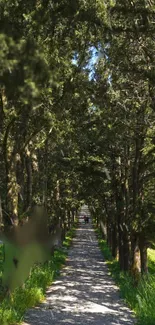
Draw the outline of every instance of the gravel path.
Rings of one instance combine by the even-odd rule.
[[[98,246],[95,234],[91,224],[86,225],[81,225],[77,230],[77,234],[69,253],[69,257],[66,266],[63,270],[61,275],[55,283],[48,289],[46,301],[36,308],[29,310],[25,317],[25,323],[22,325],[71,325],[75,324],[80,325],[131,325],[135,324],[133,315],[120,298],[118,289],[111,278],[108,274],[108,270]]]

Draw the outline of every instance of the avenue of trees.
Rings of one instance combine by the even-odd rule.
[[[24,1],[16,0],[0,1],[0,21],[1,25],[0,42],[0,217],[2,231],[11,227],[16,227],[30,217],[34,204],[44,205],[47,211],[49,227],[60,223],[64,238],[66,229],[70,228],[74,220],[75,214],[83,198],[89,206],[93,215],[103,230],[114,257],[118,256],[121,270],[135,272],[140,267],[142,273],[147,272],[147,248],[154,244],[155,228],[155,72],[155,24],[155,8],[152,0],[118,0],[112,1],[92,0],[61,1],[39,0]],[[140,264],[137,257],[140,250]]]

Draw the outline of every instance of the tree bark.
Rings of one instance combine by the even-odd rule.
[[[24,155],[20,155],[20,159],[17,161],[16,168],[16,174],[17,184],[19,185],[18,200],[18,208],[19,214],[24,212],[24,193],[25,195],[24,190],[25,183],[24,174],[24,166],[25,168],[24,161]]]
[[[140,270],[140,254],[138,242],[138,235],[136,233],[132,233],[131,236],[131,247],[130,264],[130,272],[134,279],[135,285],[137,285],[139,280]]]
[[[129,271],[130,254],[129,245],[129,238],[127,229],[123,229],[123,247],[124,263],[123,269],[126,273],[126,271]]]
[[[32,165],[31,158],[30,156],[26,156],[25,162],[26,164],[27,181],[26,184],[26,210],[31,207],[32,201],[32,185],[33,181],[32,174]]]
[[[146,243],[145,236],[142,235],[144,234],[141,234],[139,242],[140,254],[141,268],[141,272],[142,274],[146,273],[147,275],[148,271],[148,267],[147,252],[147,247]]]
[[[107,227],[107,243],[110,249],[111,251],[112,249],[112,224],[109,224],[108,222]]]
[[[0,230],[1,228],[3,223],[3,219],[2,206],[1,195],[0,198]]]
[[[7,205],[8,211],[10,215],[14,225],[17,226],[18,224],[18,200],[19,190],[19,186],[17,182],[16,171],[16,155],[9,166],[7,181],[8,179],[7,186]]]
[[[66,234],[66,214],[65,216],[66,212],[67,211],[62,210],[64,211],[61,211],[61,222],[62,232],[61,237],[62,243],[64,241]]]
[[[116,199],[117,215],[117,220],[118,236],[118,240],[119,256],[119,260],[120,270],[123,271],[124,269],[124,246],[123,229],[124,231],[123,227],[124,209],[123,198],[122,200],[121,194],[117,193],[116,195]]]
[[[75,219],[75,214],[73,209],[72,211],[72,226],[73,226]]]
[[[123,233],[121,228],[121,224],[119,222],[118,225],[118,239],[119,255],[119,260],[120,270],[123,271],[124,269],[124,256],[123,241]]]
[[[45,143],[45,146],[43,158],[43,165],[44,163],[43,170],[44,168],[43,175],[43,203],[46,208],[47,208],[47,186],[48,174],[47,176],[48,172],[48,138]]]
[[[67,225],[70,231],[71,225],[71,219],[70,210],[67,210]]]
[[[112,230],[112,255],[115,259],[117,256],[118,245],[117,236],[117,229],[116,224],[114,224]]]

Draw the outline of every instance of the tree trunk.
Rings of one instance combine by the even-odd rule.
[[[108,215],[107,218],[107,225],[106,223],[107,229],[107,243],[110,249],[112,250],[112,225],[110,221],[110,215]]]
[[[48,138],[45,143],[45,146],[43,158],[43,170],[44,168],[43,175],[43,203],[46,208],[47,208],[47,188],[48,172],[47,168],[48,170]]]
[[[129,271],[130,254],[129,247],[129,240],[128,233],[127,229],[123,229],[123,247],[124,263],[123,269],[126,273],[126,271]]]
[[[27,156],[26,157],[26,168],[27,176],[27,180],[26,189],[27,187],[26,196],[26,210],[31,207],[32,201],[32,179],[33,181],[32,174],[32,168],[31,157]]]
[[[124,256],[123,241],[123,233],[122,228],[120,223],[118,221],[118,240],[119,256],[119,260],[120,270],[123,271],[124,269]]]
[[[116,224],[114,224],[112,230],[112,255],[115,259],[117,256],[118,243],[117,240],[117,229]]]
[[[64,211],[61,211],[61,216],[62,228],[62,232],[61,237],[62,243],[64,241],[66,234],[66,214],[65,216],[66,212],[67,211],[62,210]]]
[[[13,159],[10,166],[9,167],[7,181],[8,179],[7,188],[7,208],[13,223],[16,227],[18,224],[18,202],[19,186],[17,182],[16,173],[16,157]]]
[[[70,210],[67,210],[67,224],[69,231],[71,227],[71,219]]]
[[[138,243],[138,235],[136,234],[131,234],[131,250],[130,267],[130,272],[134,279],[135,285],[137,285],[139,280],[140,274],[140,255]]]
[[[103,236],[103,239],[107,241],[107,228],[105,222],[104,223],[101,219],[100,224],[100,226],[101,232]]]
[[[73,226],[75,219],[74,209],[73,211],[72,209],[72,226]]]
[[[124,210],[124,203],[121,194],[116,193],[116,199],[117,215],[117,219],[118,237],[118,242],[119,256],[119,260],[120,270],[123,271],[124,269],[124,247],[123,228]]]
[[[2,228],[3,220],[2,206],[1,195],[0,197],[0,230]]]
[[[20,159],[17,161],[16,170],[16,177],[19,188],[18,197],[18,208],[19,214],[23,213],[24,211],[24,184],[25,186],[24,171],[25,166],[24,163],[24,156],[22,155],[20,155]]]
[[[141,268],[141,272],[142,274],[147,273],[148,273],[148,267],[147,252],[147,247],[146,243],[145,238],[142,234],[140,237],[139,243],[140,253]]]

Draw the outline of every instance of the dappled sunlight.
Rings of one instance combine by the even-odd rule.
[[[52,324],[59,325],[68,325],[72,324],[85,325],[133,325],[134,323],[133,316],[130,310],[123,303],[119,296],[119,291],[113,280],[108,274],[106,263],[103,261],[103,257],[99,249],[94,231],[91,224],[86,225],[81,225],[80,229],[77,231],[77,235],[73,242],[73,246],[70,250],[66,266],[62,270],[60,279],[56,281],[47,291],[47,300],[38,307],[32,310],[27,314],[26,321],[28,321],[22,325],[48,325]]]

